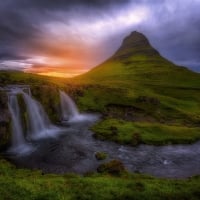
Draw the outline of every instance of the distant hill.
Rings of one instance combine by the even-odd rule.
[[[184,67],[180,67],[174,64],[161,56],[157,50],[153,48],[148,39],[141,33],[134,31],[127,37],[123,41],[121,46],[114,55],[102,64],[93,69],[87,73],[76,78],[76,80],[80,80],[91,81],[102,80],[107,81],[122,80],[129,81],[133,82],[134,81],[139,82],[142,84],[170,85],[173,87],[179,86],[188,87],[199,87],[200,79],[200,75],[189,70]],[[106,77],[106,80],[103,79]]]

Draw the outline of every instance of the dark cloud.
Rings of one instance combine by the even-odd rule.
[[[200,6],[200,1],[196,0],[190,1],[184,0],[180,1],[180,0],[175,1],[171,0],[166,0],[162,3],[154,7],[152,2],[151,7],[153,10],[154,25],[150,24],[143,28],[147,33],[151,37],[154,44],[161,52],[165,56],[176,63],[181,65],[185,65],[196,71],[200,71],[200,16],[199,12]]]
[[[21,0],[7,0],[6,4],[5,2],[1,3],[0,8],[7,9],[9,9],[7,8],[15,10],[22,9],[27,9],[29,10],[38,9],[42,11],[47,10],[52,10],[50,11],[59,10],[57,9],[61,10],[72,9],[70,8],[79,6],[86,7],[95,8],[99,9],[111,6],[122,5],[126,4],[127,3],[131,1],[129,0],[75,0],[71,1],[65,0]]]
[[[38,39],[42,37],[41,28],[43,25],[43,23],[53,20],[61,21],[64,20],[60,18],[59,13],[64,11],[65,17],[65,23],[67,23],[70,18],[70,11],[78,7],[82,7],[84,15],[85,8],[90,9],[103,10],[112,6],[126,4],[129,0],[92,0],[94,1],[86,0],[75,0],[71,1],[63,0],[12,0],[8,0],[5,2],[1,2],[0,5],[0,47],[2,51],[0,50],[1,57],[3,57],[3,51],[7,49],[16,50],[18,46],[23,46],[30,40]],[[75,13],[78,15],[80,13]]]
[[[70,41],[74,41],[76,38],[84,43],[89,43],[92,38],[100,47],[104,46],[104,51],[96,58],[96,63],[101,61],[112,54],[119,45],[122,38],[135,29],[144,32],[150,39],[153,45],[166,57],[181,65],[185,65],[197,71],[200,66],[200,2],[197,0],[162,0],[91,0],[75,0],[71,1],[65,0],[8,0],[0,2],[0,60],[23,60],[30,57],[35,54],[42,53],[45,55],[52,52],[68,51],[68,48],[72,49]],[[114,27],[105,26],[107,30],[101,30],[102,23],[115,22],[118,15],[130,12],[139,6],[149,9],[149,16],[140,23],[125,26],[118,18],[119,24]],[[66,47],[58,47],[65,41]],[[58,34],[61,28],[64,34]],[[88,24],[94,24],[94,27],[89,27]],[[106,32],[99,36],[100,31]],[[84,25],[86,30],[80,30]],[[75,25],[78,21],[79,25]],[[95,32],[95,27],[98,30]],[[91,61],[92,65],[95,62]]]

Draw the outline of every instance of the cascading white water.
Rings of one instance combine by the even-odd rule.
[[[62,116],[63,120],[69,120],[73,118],[78,118],[80,114],[79,113],[78,109],[73,101],[65,92],[61,91],[60,92],[60,100],[62,112]]]
[[[9,93],[8,94],[8,107],[11,115],[12,121],[12,145],[10,151],[19,154],[24,154],[30,152],[32,148],[31,147],[25,140],[23,130],[21,121],[20,110],[17,97],[18,92],[16,90],[15,92]]]
[[[22,125],[21,121],[20,112],[19,106],[16,94],[11,94],[9,95],[8,106],[9,110],[11,114],[12,120],[12,132],[14,133],[12,137],[12,145],[14,148],[25,144],[25,141],[23,133]]]
[[[25,154],[32,152],[34,149],[30,142],[29,143],[25,140],[37,139],[49,137],[55,137],[59,134],[56,133],[61,133],[62,129],[52,125],[50,121],[41,104],[37,101],[31,97],[31,91],[29,86],[17,85],[9,85],[4,88],[0,89],[6,92],[7,92],[8,98],[8,107],[11,115],[12,121],[12,145],[8,152],[10,152],[18,155]],[[23,98],[26,105],[27,115],[27,132],[24,134],[25,131],[23,131],[21,117],[20,109],[17,95],[22,95]],[[25,135],[28,137],[26,138],[25,139]]]
[[[23,92],[24,101],[25,101],[27,107],[28,121],[29,121],[28,125],[29,129],[29,133],[28,134],[31,139],[38,139],[46,137],[55,137],[55,131],[58,131],[58,128],[52,125],[48,117],[40,103],[34,99],[29,95]]]
[[[76,105],[74,102],[65,92],[61,91],[60,92],[60,101],[61,107],[62,119],[63,121],[74,122],[89,121],[93,121],[98,119],[98,116],[93,115],[89,114],[80,114]]]

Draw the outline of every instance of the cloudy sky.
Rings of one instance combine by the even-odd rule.
[[[123,38],[135,30],[142,32],[149,38],[153,46],[159,50],[161,54],[179,65],[183,65],[193,70],[200,72],[200,0],[97,0],[7,0],[0,2],[0,69],[16,69],[41,74],[70,77],[87,71],[112,55],[120,45]]]

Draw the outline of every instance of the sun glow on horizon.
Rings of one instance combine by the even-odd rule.
[[[85,73],[89,70],[84,70],[86,71],[82,71],[82,73],[73,73],[59,72],[51,72],[37,73],[35,74],[41,75],[53,77],[68,78],[72,78],[79,75],[83,73]]]
[[[66,17],[66,13],[60,13],[58,21],[56,18],[42,24],[41,23],[42,37],[38,38],[38,40],[29,41],[31,45],[39,47],[39,48],[22,53],[22,57],[27,57],[26,59],[6,61],[4,63],[0,63],[3,67],[17,68],[25,72],[58,77],[73,77],[89,71],[93,67],[101,63],[105,57],[107,51],[105,43],[107,43],[106,38],[113,35],[123,30],[134,26],[147,19],[150,14],[150,12],[148,8],[144,6],[136,6],[130,5],[124,9],[120,9],[118,13],[106,13],[100,18],[93,18],[87,17],[82,19],[81,15],[86,13],[77,14],[77,12],[72,11],[71,16],[75,16],[68,20]]]

